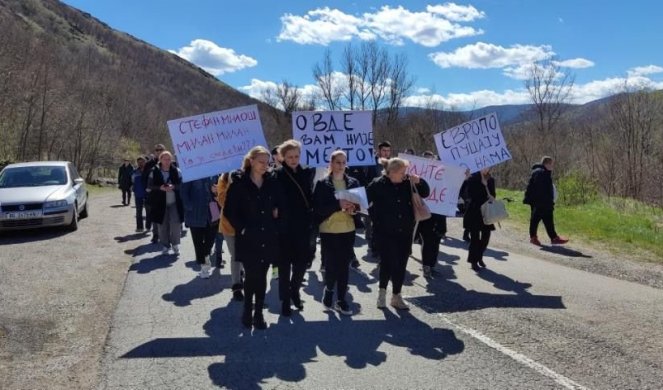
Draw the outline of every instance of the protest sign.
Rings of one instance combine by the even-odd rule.
[[[303,164],[312,167],[328,166],[331,153],[338,149],[344,150],[347,155],[349,166],[363,166],[375,164],[373,153],[372,111],[326,111],[324,112],[293,112],[292,116],[293,126],[293,138],[302,143],[301,159]]]
[[[472,173],[503,162],[511,158],[500,127],[496,112],[467,122],[434,135],[434,138],[440,159],[447,164],[468,167]]]
[[[256,104],[232,109],[214,112],[172,120],[167,122],[174,149],[184,182],[212,176],[240,168],[244,155],[252,148],[257,145],[267,146]]]
[[[446,164],[440,161],[400,153],[398,157],[407,160],[409,163],[406,173],[411,174],[416,174],[425,180],[430,188],[430,193],[428,197],[424,199],[432,213],[449,216],[455,216],[456,214],[460,188],[466,177],[465,172],[466,168]]]

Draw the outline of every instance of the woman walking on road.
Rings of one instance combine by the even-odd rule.
[[[243,292],[243,268],[242,263],[238,261],[236,254],[235,239],[235,231],[233,227],[226,216],[226,201],[228,189],[231,184],[230,173],[225,173],[218,179],[217,190],[217,201],[222,209],[222,213],[221,220],[219,224],[219,232],[222,233],[230,254],[230,264],[233,298],[237,301],[243,301],[244,297]]]
[[[236,232],[235,237],[235,252],[238,261],[242,262],[245,272],[244,293],[244,310],[241,323],[246,327],[253,325],[256,329],[265,329],[267,325],[262,314],[267,286],[267,274],[270,264],[275,263],[279,257],[279,238],[282,234],[284,221],[284,198],[280,184],[273,174],[268,172],[270,152],[262,146],[255,146],[244,158],[242,168],[232,174],[232,183],[228,190],[223,212]]]
[[[491,233],[495,228],[493,224],[488,225],[484,224],[481,210],[481,206],[489,200],[494,200],[496,195],[495,182],[489,172],[489,168],[485,168],[480,171],[473,174],[466,180],[466,190],[467,202],[466,209],[463,220],[463,227],[469,231],[470,241],[467,261],[471,264],[471,268],[476,271],[486,267],[486,265],[483,260],[483,255],[488,245],[490,239]]]
[[[287,231],[281,239],[281,258],[278,266],[279,274],[279,295],[282,302],[282,315],[291,316],[291,302],[299,310],[303,310],[303,305],[300,294],[300,289],[311,255],[310,241],[306,239],[312,235],[312,188],[315,169],[301,167],[300,161],[301,144],[294,140],[288,140],[279,146],[279,153],[283,164],[275,170],[276,176],[282,186],[286,198],[285,211],[288,217]]]
[[[330,159],[330,172],[327,176],[316,183],[313,199],[314,217],[319,225],[322,257],[325,261],[325,286],[323,300],[324,307],[329,310],[334,309],[345,315],[351,315],[352,311],[345,298],[348,289],[349,269],[350,262],[354,255],[355,224],[353,217],[359,209],[359,206],[348,201],[336,199],[334,192],[359,187],[358,181],[345,173],[347,162],[347,156],[341,149],[332,153]],[[332,306],[334,289],[336,289],[337,297],[336,304]]]
[[[401,292],[404,281],[408,259],[411,253],[415,221],[412,199],[413,185],[422,198],[428,197],[430,190],[428,184],[417,175],[406,175],[407,161],[399,158],[381,159],[384,169],[382,176],[374,179],[367,189],[368,200],[371,205],[369,212],[374,224],[374,233],[381,260],[379,272],[379,293],[377,301],[377,308],[386,308],[386,289],[391,279],[392,285],[392,295],[390,304],[397,309],[406,310],[410,308],[402,299]]]
[[[184,183],[182,183],[180,192],[184,208],[184,221],[190,229],[196,257],[196,263],[202,266],[198,276],[205,279],[210,277],[211,261],[210,254],[215,238],[218,229],[215,223],[214,217],[218,218],[218,215],[213,216],[210,207],[210,202],[214,202],[213,206],[217,208],[211,187],[216,184],[214,178],[204,178]]]
[[[162,254],[167,255],[172,245],[173,253],[179,256],[179,249],[183,216],[184,213],[182,201],[180,195],[180,186],[182,182],[182,178],[180,170],[172,164],[172,154],[167,151],[163,151],[159,158],[159,164],[154,167],[150,173],[148,179],[148,187],[150,190],[150,200],[152,221],[159,224],[159,240],[163,247]]]

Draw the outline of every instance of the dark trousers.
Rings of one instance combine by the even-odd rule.
[[[153,223],[151,219],[151,206],[149,202],[148,203],[147,198],[144,201],[144,205],[146,212],[146,218],[145,222],[147,231],[152,230],[153,238],[159,239],[158,238],[158,225],[157,223]]]
[[[279,297],[283,303],[289,303],[291,299],[299,299],[301,285],[307,268],[307,264],[310,260],[310,243],[301,237],[310,236],[310,232],[303,232],[303,234],[291,234],[283,238],[281,259],[278,265],[279,281]]]
[[[215,241],[216,231],[213,226],[209,225],[205,227],[190,227],[191,235],[194,246],[196,261],[199,264],[205,264],[205,257],[209,255],[212,247]]]
[[[136,214],[136,228],[141,230],[144,229],[143,208],[144,210],[145,203],[144,205],[145,198],[136,196],[135,198]],[[149,224],[148,220],[145,221]],[[149,218],[149,215],[146,217]]]
[[[380,254],[379,285],[379,289],[386,289],[390,280],[392,283],[392,290],[394,294],[400,294],[404,281],[408,259],[411,252],[412,243],[410,234],[404,235],[383,237],[378,240],[379,245],[378,249]]]
[[[553,216],[554,206],[546,207],[541,207],[531,206],[530,231],[530,237],[536,237],[539,223],[542,220],[550,240],[557,237],[554,224]]]
[[[490,240],[491,230],[487,229],[482,230],[470,230],[470,243],[468,251],[468,262],[473,264],[477,264],[481,260]]]
[[[429,219],[419,222],[419,227],[418,231],[422,241],[422,247],[421,251],[422,255],[422,264],[425,266],[434,267],[436,264],[439,251],[439,247],[441,240],[440,234],[434,230],[435,224],[433,218],[429,218]]]
[[[254,298],[255,296],[255,310],[258,311],[263,309],[267,286],[267,275],[270,264],[268,263],[243,263],[245,278],[243,287],[245,296],[244,303],[244,309],[251,312]]]
[[[130,189],[121,189],[122,193],[122,203],[128,205],[129,205],[131,200],[131,193],[132,193]]]
[[[337,300],[343,301],[348,290],[349,270],[349,264],[354,255],[354,247],[355,231],[346,233],[320,233],[322,255],[325,260],[325,286],[328,291],[333,291],[336,286]]]

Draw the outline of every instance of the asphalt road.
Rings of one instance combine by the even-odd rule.
[[[223,387],[233,389],[550,389],[663,389],[663,290],[595,274],[553,262],[499,250],[501,231],[495,232],[486,259],[489,268],[477,274],[470,270],[457,221],[450,222],[450,236],[440,248],[439,275],[429,281],[421,277],[418,244],[414,248],[404,293],[412,308],[409,312],[376,309],[377,282],[376,263],[367,256],[360,236],[356,252],[361,261],[360,270],[351,272],[350,300],[355,313],[351,318],[323,312],[321,276],[317,259],[307,276],[307,284],[304,288],[305,310],[288,318],[281,317],[275,280],[267,294],[267,330],[246,331],[239,322],[242,305],[231,300],[229,268],[215,270],[210,280],[197,279],[191,239],[184,236],[180,258],[161,255],[158,247],[149,243],[149,237],[130,236],[132,264],[112,320],[101,363],[100,389],[199,389]]]

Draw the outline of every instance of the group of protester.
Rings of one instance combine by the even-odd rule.
[[[160,144],[156,145],[154,158],[137,158],[138,167],[132,173],[132,184],[135,197],[137,232],[144,229],[142,211],[146,209],[146,227],[153,230],[152,242],[160,242],[163,255],[179,252],[182,222],[190,228],[196,259],[201,268],[198,277],[209,278],[212,264],[212,248],[216,242],[217,266],[221,265],[221,245],[225,240],[230,256],[233,299],[245,302],[241,321],[244,326],[264,329],[266,325],[262,312],[267,286],[267,277],[270,265],[278,266],[281,315],[291,316],[293,306],[300,311],[304,308],[300,292],[304,276],[314,257],[316,235],[320,237],[324,290],[322,302],[327,310],[335,310],[344,315],[352,315],[353,311],[346,299],[350,266],[356,259],[354,252],[355,234],[358,226],[364,227],[370,253],[379,260],[379,288],[376,306],[385,309],[389,282],[393,291],[389,304],[400,311],[409,309],[401,294],[414,236],[422,243],[423,274],[428,278],[433,274],[441,240],[447,234],[446,216],[433,214],[431,218],[417,222],[413,209],[413,190],[426,199],[430,191],[427,181],[416,175],[407,173],[408,161],[391,156],[391,143],[383,142],[378,145],[375,166],[348,167],[345,151],[337,150],[331,154],[327,171],[316,181],[316,169],[303,166],[300,162],[301,146],[296,140],[288,140],[275,149],[276,156],[262,146],[253,147],[246,155],[239,169],[219,176],[184,182],[171,154]],[[463,226],[469,239],[468,261],[476,272],[486,267],[483,256],[495,226],[483,222],[481,205],[496,198],[495,181],[487,168],[467,176],[460,195],[464,206]],[[541,164],[534,166],[524,201],[532,207],[530,231],[531,243],[540,245],[536,232],[539,221],[543,221],[553,244],[568,242],[556,234],[552,218],[555,194],[551,176],[553,160],[545,156]],[[368,215],[360,213],[360,205],[339,196],[340,192],[364,186],[369,204]],[[424,152],[423,157],[437,159],[433,152]]]

